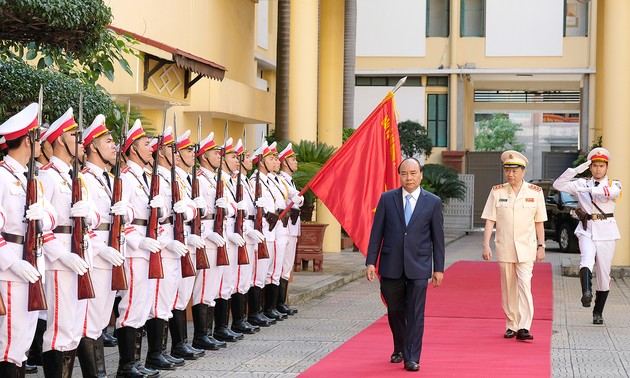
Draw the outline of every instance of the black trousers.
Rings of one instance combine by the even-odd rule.
[[[395,279],[381,277],[381,292],[388,309],[388,319],[394,342],[394,351],[403,353],[404,362],[413,361],[419,363],[422,346],[422,342],[424,330],[424,317],[428,279],[408,279],[403,272],[402,277]]]

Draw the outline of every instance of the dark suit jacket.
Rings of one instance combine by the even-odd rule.
[[[371,264],[375,265],[380,256],[378,273],[383,277],[396,279],[402,277],[403,270],[408,279],[431,279],[433,271],[444,272],[445,251],[442,206],[440,198],[422,188],[409,224],[405,226],[402,192],[402,187],[382,194],[377,206],[369,242],[366,265]]]

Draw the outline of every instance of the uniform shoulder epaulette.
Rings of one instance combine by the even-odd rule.
[[[501,185],[496,185],[492,187],[492,190],[498,190],[503,188],[504,186],[504,184],[499,184]]]
[[[0,166],[2,166],[2,165],[6,164],[4,160],[3,160],[1,161],[0,162]]]
[[[528,187],[533,190],[538,192],[542,190],[543,189],[539,186],[533,184],[529,184]]]
[[[131,167],[127,165],[127,166],[124,167],[121,171],[121,173],[126,173],[130,171]]]
[[[81,172],[83,174],[85,174],[90,171],[90,168],[88,167],[86,167],[82,169]]]
[[[200,169],[198,169],[197,172],[197,176],[202,176],[203,174],[202,170]]]
[[[54,163],[50,162],[46,164],[41,167],[40,170],[46,170],[52,167]]]

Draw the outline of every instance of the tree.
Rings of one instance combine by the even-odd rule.
[[[433,145],[425,127],[418,123],[410,120],[399,123],[398,124],[399,135],[402,153],[406,157],[411,157],[417,154],[422,154],[424,153],[427,158],[431,155]]]
[[[480,121],[474,137],[474,146],[476,151],[501,151],[511,149],[522,153],[525,149],[525,144],[519,143],[516,135],[517,131],[523,130],[521,125],[510,120],[505,114],[496,113],[489,119]]]

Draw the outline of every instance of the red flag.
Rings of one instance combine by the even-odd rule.
[[[364,255],[366,255],[375,210],[381,194],[385,191],[397,188],[400,184],[397,169],[401,161],[400,144],[393,95],[391,91],[379,105],[358,128],[355,132],[327,162],[308,184],[317,197],[325,204]]]

